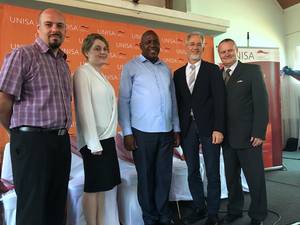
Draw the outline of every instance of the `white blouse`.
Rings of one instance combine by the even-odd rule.
[[[99,140],[107,139],[115,136],[117,127],[117,107],[115,93],[113,88],[109,81],[93,67],[88,63],[86,63],[79,67],[73,77],[74,90],[75,108],[76,116],[77,138],[78,150],[85,146],[93,152],[102,151],[103,149]]]

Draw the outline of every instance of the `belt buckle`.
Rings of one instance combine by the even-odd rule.
[[[67,132],[67,130],[65,129],[59,129],[58,132],[58,136],[62,136],[66,134]]]

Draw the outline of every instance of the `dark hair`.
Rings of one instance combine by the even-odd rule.
[[[97,39],[103,42],[106,46],[109,52],[109,45],[107,40],[101,35],[97,33],[90,33],[92,34],[88,34],[86,38],[83,41],[82,45],[81,50],[84,56],[86,57],[85,53],[87,53],[91,48],[94,43]]]
[[[232,42],[237,49],[237,46],[234,40],[230,38],[225,38],[227,39],[224,39],[220,42],[218,46],[223,43],[228,42]]]
[[[142,42],[143,42],[146,36],[150,34],[153,34],[154,35],[159,39],[158,35],[156,34],[157,33],[152,30],[148,30],[146,31],[142,34],[141,41]]]

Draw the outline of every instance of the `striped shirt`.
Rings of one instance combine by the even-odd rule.
[[[72,93],[71,80],[69,68],[66,62],[66,54],[59,50],[56,57],[50,48],[38,37],[33,44],[18,48],[14,50],[6,56],[0,74],[0,91],[14,96],[13,112],[11,117],[10,128],[22,126],[34,126],[46,128],[69,128],[71,125],[71,101]]]

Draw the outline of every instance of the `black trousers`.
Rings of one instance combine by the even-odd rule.
[[[174,139],[173,132],[159,133],[146,133],[133,128],[133,132],[138,148],[133,152],[133,156],[138,176],[138,200],[142,210],[143,218],[145,225],[152,224],[159,222],[167,222],[171,219],[171,214],[168,203],[172,174],[172,165],[173,147]]]
[[[244,199],[240,175],[242,168],[249,187],[251,202],[248,213],[250,217],[258,220],[262,221],[266,218],[267,214],[267,206],[266,187],[265,180],[264,167],[262,153],[262,146],[254,148],[240,149],[234,149],[226,143],[223,147],[223,153],[225,169],[226,180],[228,192],[228,212],[231,214],[241,214],[243,209],[244,203]]]
[[[59,136],[55,133],[41,132],[24,132],[16,130],[11,130],[11,155],[13,175],[17,199],[16,225],[64,225],[66,201],[71,159],[69,134]]]
[[[200,136],[197,127],[196,122],[192,120],[188,131],[186,135],[181,140],[181,144],[186,161],[188,169],[188,179],[189,189],[191,193],[193,200],[194,206],[201,209],[206,208],[206,202],[207,204],[208,216],[214,216],[218,214],[220,203],[221,188],[220,179],[220,145],[212,144],[212,140],[211,137]],[[200,172],[199,145],[200,143],[202,146],[202,151],[204,159],[207,181],[207,198],[205,202],[204,188],[203,183]]]

